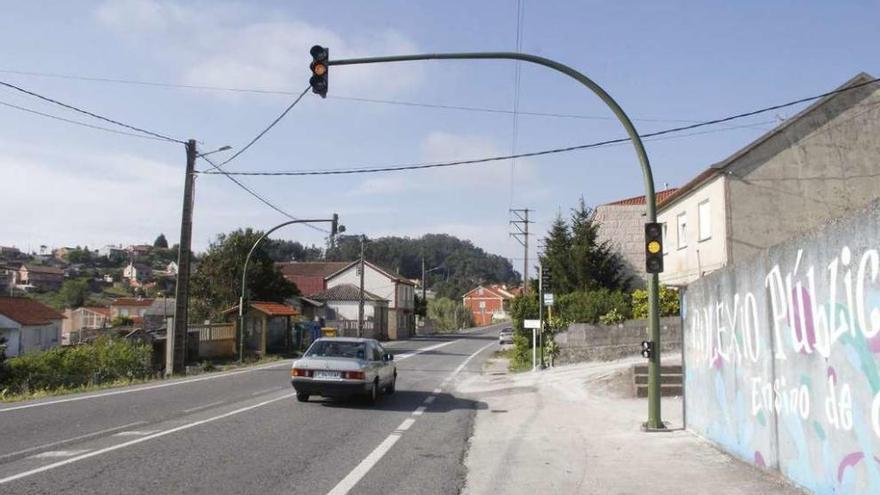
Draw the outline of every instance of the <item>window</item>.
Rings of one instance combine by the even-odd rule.
[[[130,316],[129,315],[129,310],[126,308],[121,308],[119,312],[121,316],[126,317]]]
[[[669,248],[668,226],[666,222],[662,222],[662,238],[663,250],[663,254],[668,254]]]
[[[711,238],[711,229],[710,206],[709,200],[704,200],[698,204],[698,208],[699,234],[698,240],[703,241]]]
[[[686,213],[680,213],[677,217],[677,248],[682,249],[687,247],[687,217]]]

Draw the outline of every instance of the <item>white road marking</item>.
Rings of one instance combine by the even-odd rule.
[[[43,402],[0,408],[0,413],[24,409],[58,404],[130,393],[157,389],[208,380],[232,376],[261,369],[284,366],[290,367],[290,360],[283,360],[285,361],[234,371],[214,373],[208,375],[195,378],[174,380],[159,384],[136,388],[131,388],[87,395],[78,396]]]
[[[128,436],[145,436],[155,434],[161,430],[150,430],[140,431],[134,430],[132,431],[125,431],[117,433],[113,436],[123,437]]]
[[[399,425],[395,431],[399,433],[407,430],[414,424],[416,420],[413,418],[407,418]]]
[[[187,409],[182,410],[183,413],[190,413],[215,406],[220,405],[225,403],[225,401],[216,401],[218,402],[214,402],[195,407]]]
[[[436,399],[436,395],[433,395],[426,397],[425,401],[424,399],[424,404],[430,404]]]
[[[180,426],[161,431],[152,435],[141,437],[108,447],[90,452],[57,462],[9,476],[5,478],[0,479],[0,485],[80,461],[89,458],[124,448],[133,445],[181,431],[232,416],[264,406],[268,404],[293,397],[296,393],[289,393],[281,396],[270,399],[215,416],[185,424]]]
[[[438,394],[442,393],[442,389],[438,387],[439,388],[435,388],[432,392],[434,394]]]
[[[32,447],[14,452],[8,453],[0,456],[0,461],[7,458],[60,445],[86,439],[92,437],[111,432],[144,424],[146,424],[146,421],[139,421],[86,434],[37,446]]]
[[[419,406],[412,414],[415,416],[419,416],[423,414],[425,411],[426,410],[426,406],[422,405],[424,406]]]
[[[264,394],[269,393],[275,391],[281,390],[281,388],[277,387],[272,387],[274,388],[269,388],[257,391],[251,393],[251,396],[255,396]]]
[[[400,426],[385,439],[344,478],[327,494],[330,495],[345,495],[373,468],[401,437],[404,431],[410,428],[415,421],[415,418],[407,418]],[[489,347],[496,344],[493,342],[481,348],[472,354],[458,367],[452,373],[447,379],[451,378],[461,371],[474,357]],[[419,409],[424,410],[424,406],[421,406],[413,412],[414,416]],[[437,394],[442,390],[438,388],[432,393]]]
[[[416,355],[436,349],[458,342],[458,340],[455,340],[443,343],[415,350],[395,357],[394,359],[398,361],[406,359]]]
[[[82,454],[89,451],[91,449],[82,449],[78,450],[67,450],[51,451],[43,452],[30,457],[32,458],[39,459],[47,458],[70,457]]]

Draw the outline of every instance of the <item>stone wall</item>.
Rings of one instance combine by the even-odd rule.
[[[638,356],[641,349],[641,342],[648,339],[647,320],[629,320],[619,325],[605,325],[576,323],[570,325],[567,331],[557,334],[555,340],[560,348],[560,353],[556,361],[557,365],[597,360],[611,360],[623,357]],[[681,323],[679,317],[666,317],[661,319],[661,351],[681,350]]]

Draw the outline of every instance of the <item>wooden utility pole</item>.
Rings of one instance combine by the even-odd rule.
[[[192,226],[194,194],[195,162],[197,154],[196,141],[191,139],[186,144],[186,169],[178,259],[178,267],[175,302],[174,324],[166,331],[166,365],[165,372],[166,376],[183,373],[185,369],[187,331],[188,317],[188,305],[190,270]]]
[[[360,251],[360,268],[359,299],[358,322],[358,330],[357,337],[363,337],[364,321],[364,284],[365,262],[365,252],[364,245],[365,239],[363,235],[361,236]]]

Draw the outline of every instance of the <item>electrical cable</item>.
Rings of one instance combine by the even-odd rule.
[[[331,169],[304,171],[233,172],[223,172],[232,175],[273,176],[297,176],[338,175],[372,173],[447,167],[481,163],[562,153],[628,142],[631,138],[627,137],[601,141],[587,144],[510,155],[489,157],[476,159],[377,167]],[[819,99],[832,95],[854,90],[880,81],[880,77],[868,81],[817,95],[734,115],[689,125],[677,127],[649,133],[641,134],[640,138],[650,138],[718,124],[753,116],[768,112],[785,108]],[[213,174],[217,172],[203,171],[199,173]],[[732,128],[720,129],[727,130]]]
[[[279,213],[292,220],[300,220],[269,201],[223,170],[220,165],[214,163],[211,159],[204,155],[197,155],[208,163],[219,172],[212,172],[215,173],[220,173],[226,176],[231,181],[257,199]],[[321,232],[329,234],[329,230],[323,229],[311,223],[303,223],[305,226]]]
[[[94,113],[77,107],[42,95],[1,80],[0,85],[1,85],[20,92],[76,112],[119,126],[138,132],[168,141],[183,144],[187,144],[183,140],[172,138],[162,134],[144,129],[112,119]]]
[[[2,101],[0,101],[0,105],[37,115],[64,122],[89,128],[117,134],[146,139],[161,141],[165,142],[166,140],[161,138],[140,134],[132,133],[128,132],[95,125],[75,120],[65,118],[24,107]]]

